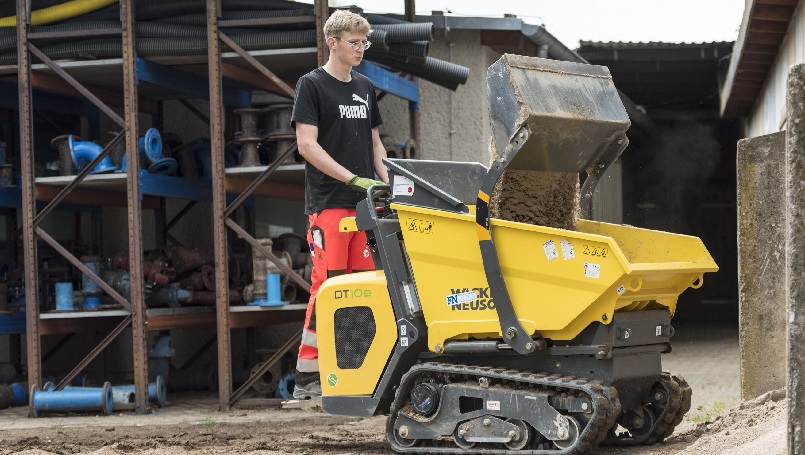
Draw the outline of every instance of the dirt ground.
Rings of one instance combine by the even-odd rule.
[[[99,455],[132,454],[220,454],[224,453],[257,454],[392,454],[384,439],[384,417],[364,419],[338,417],[303,411],[273,410],[237,410],[230,413],[176,413],[171,418],[118,413],[104,417],[87,416],[53,417],[42,419],[20,419],[21,423],[0,429],[0,454],[44,455],[77,453]],[[708,422],[683,421],[676,433],[663,443],[647,447],[625,448],[600,447],[590,453],[605,455],[755,455],[785,455],[785,403],[783,391],[775,391],[727,411]]]

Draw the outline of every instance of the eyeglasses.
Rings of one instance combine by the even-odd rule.
[[[363,45],[364,50],[366,50],[370,48],[371,44],[371,42],[367,40],[363,41],[354,41],[356,42],[349,41],[345,41],[341,39],[338,37],[333,37],[334,39],[347,43],[354,51],[358,51]]]

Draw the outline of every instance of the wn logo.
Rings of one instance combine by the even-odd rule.
[[[447,304],[453,310],[471,311],[493,309],[495,308],[494,300],[489,296],[489,287],[477,288],[470,289],[466,288],[458,289],[451,289],[452,294],[447,296]]]

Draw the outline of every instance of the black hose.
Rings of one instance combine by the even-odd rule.
[[[314,11],[309,9],[304,9],[300,10],[262,11],[225,11],[222,15],[222,20],[235,20],[282,17],[293,17],[310,16],[314,15]],[[164,17],[155,19],[155,22],[166,23],[171,23],[187,25],[194,25],[206,27],[206,13],[192,13],[176,16]],[[292,24],[287,25],[298,28],[298,25]],[[305,26],[310,26],[306,23]]]
[[[380,24],[409,24],[410,22],[400,19],[386,15],[382,15],[367,13],[363,15],[370,23],[371,25]]]
[[[469,69],[465,67],[441,60],[430,57],[425,57],[424,60],[420,57],[416,57],[379,52],[370,54],[367,52],[366,58],[371,61],[384,65],[397,70],[411,74],[451,90],[456,90],[459,84],[465,84],[469,76]]]
[[[411,41],[413,42],[401,43],[392,43],[388,45],[388,51],[395,54],[409,55],[419,57],[426,57],[429,52],[429,41]]]
[[[387,40],[388,44],[415,41],[432,41],[434,34],[434,27],[433,23],[405,23],[403,24],[380,24],[372,26],[373,30],[385,30],[388,34]]]
[[[136,22],[135,27],[138,38],[206,38],[206,28],[150,22]],[[55,32],[85,30],[91,30],[120,27],[120,21],[95,21],[93,22],[81,22],[32,27],[30,32]],[[9,34],[5,33],[5,29],[0,29],[0,53],[16,50],[16,33]],[[50,44],[63,42],[64,38],[53,38],[45,40],[36,40],[37,46],[46,48]],[[69,40],[78,43],[86,39],[74,37]],[[99,39],[96,37],[88,37],[87,39]]]

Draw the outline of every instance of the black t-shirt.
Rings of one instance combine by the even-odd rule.
[[[373,178],[374,174],[373,160],[372,129],[382,124],[373,84],[368,78],[354,71],[351,72],[351,81],[345,83],[332,76],[322,68],[317,68],[298,80],[291,124],[294,129],[296,121],[318,127],[318,143],[336,162],[360,177]],[[365,198],[365,193],[360,193],[321,172],[309,163],[305,165],[305,214],[312,214],[326,208],[354,208],[359,201]]]

